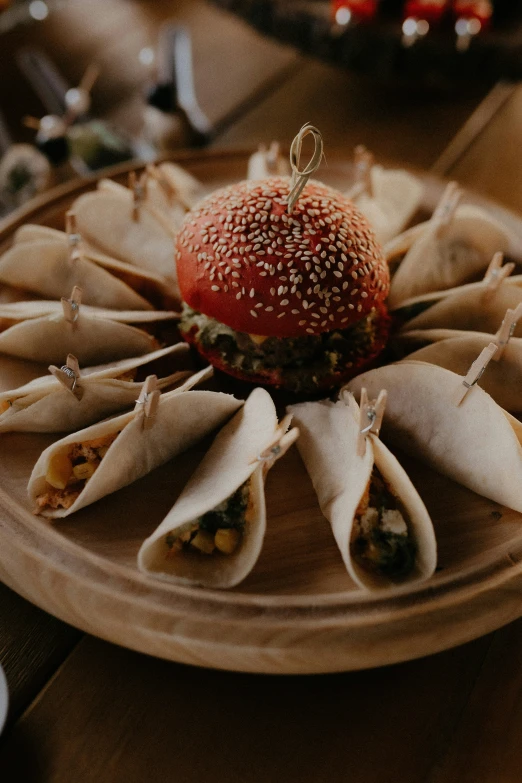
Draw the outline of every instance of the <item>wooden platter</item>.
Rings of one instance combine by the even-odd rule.
[[[165,516],[208,445],[204,443],[131,486],[56,524],[32,515],[25,491],[30,472],[39,454],[54,439],[48,436],[12,433],[0,438],[0,579],[30,601],[80,629],[130,648],[175,661],[239,671],[275,673],[333,672],[377,666],[423,656],[466,642],[513,620],[522,614],[522,515],[488,501],[399,454],[434,519],[439,548],[439,568],[432,579],[420,587],[398,589],[379,597],[357,589],[346,573],[326,520],[322,517],[312,487],[295,448],[270,472],[267,484],[268,530],[261,558],[250,576],[235,590],[223,592],[169,585],[141,575],[134,564],[139,546]],[[62,228],[65,212],[78,194],[94,186],[95,180],[62,186],[0,225],[0,253],[7,248],[18,225],[29,221]],[[247,152],[192,153],[176,158],[211,188],[245,176]],[[11,388],[37,375],[34,366],[0,356],[0,389]],[[350,182],[350,163],[330,160],[320,177],[336,187]],[[522,219],[471,193],[468,198],[482,204],[507,223],[522,241]],[[428,175],[421,175],[426,185],[425,212],[431,211],[445,183]],[[129,165],[110,171],[111,176],[124,177]]]

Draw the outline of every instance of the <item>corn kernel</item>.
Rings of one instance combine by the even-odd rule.
[[[57,452],[51,459],[47,470],[46,479],[47,483],[57,489],[65,489],[73,471],[73,466],[67,452]]]
[[[195,537],[191,540],[191,545],[196,548],[200,551],[205,554],[212,554],[215,548],[214,540],[214,536],[210,533],[206,531],[199,530]]]
[[[0,401],[0,415],[4,413],[10,408],[12,403],[8,400],[3,400],[5,401]]]
[[[232,554],[236,549],[239,543],[241,535],[240,531],[235,528],[226,528],[222,529],[218,529],[214,538],[214,542],[217,549],[224,554]]]
[[[81,480],[86,480],[90,479],[95,472],[99,465],[99,463],[95,462],[85,462],[77,465],[73,467],[73,474],[76,479]]]

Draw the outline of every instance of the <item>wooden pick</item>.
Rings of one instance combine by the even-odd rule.
[[[478,383],[491,359],[492,359],[498,349],[497,343],[492,342],[482,350],[479,356],[472,364],[465,378],[459,386],[455,395],[454,402],[456,406],[460,405],[471,388]]]
[[[136,222],[140,219],[140,212],[145,200],[146,194],[147,172],[143,172],[139,178],[134,170],[129,173],[128,185],[132,193],[133,197],[132,216],[132,220]]]
[[[157,376],[151,375],[146,378],[135,406],[136,411],[141,407],[143,411],[143,429],[149,429],[153,426],[159,403],[161,393],[157,386]]]
[[[69,210],[66,214],[66,228],[69,250],[69,260],[72,264],[81,257],[82,253],[81,244],[81,236],[77,228],[77,223],[75,211]]]
[[[69,299],[62,297],[61,301],[65,320],[75,328],[80,312],[80,308],[82,296],[82,289],[75,285]]]
[[[522,316],[522,303],[519,303],[515,309],[508,309],[505,315],[500,328],[496,336],[497,350],[493,358],[494,361],[498,361],[502,356],[505,349],[510,340],[513,335],[518,322]]]
[[[432,215],[430,222],[436,235],[441,236],[451,223],[453,219],[456,209],[462,197],[463,192],[456,182],[452,181],[447,186]]]
[[[358,189],[357,196],[366,193],[370,198],[374,197],[371,175],[371,171],[374,164],[374,155],[363,145],[357,145],[354,150],[354,159],[355,181],[354,190]]]
[[[85,91],[86,93],[90,93],[94,85],[100,74],[101,70],[99,66],[95,63],[88,64],[88,66],[82,77],[77,89]]]
[[[319,167],[323,154],[323,141],[321,133],[316,127],[309,124],[305,124],[293,140],[290,151],[290,163],[292,170],[292,174],[290,184],[290,191],[287,201],[287,213],[292,214],[294,206],[306,185],[309,178]],[[312,135],[314,139],[314,152],[312,158],[304,169],[300,172],[299,165],[303,140],[308,135]]]
[[[494,255],[492,260],[489,265],[485,275],[484,280],[486,287],[486,294],[489,295],[495,294],[503,280],[509,276],[516,265],[512,262],[502,265],[504,257],[503,253],[499,251]]]
[[[270,443],[257,457],[253,462],[260,462],[264,463],[264,473],[268,472],[275,462],[282,457],[299,436],[299,430],[295,427],[290,430],[288,429],[292,419],[292,414],[287,414],[279,424],[274,434],[274,437]]]
[[[49,370],[58,381],[79,400],[82,399],[84,391],[79,382],[81,374],[77,358],[70,353],[67,357],[66,364],[59,368],[53,365],[49,366]]]
[[[278,141],[273,141],[268,149],[265,153],[265,158],[268,171],[271,175],[275,175],[279,174],[277,166],[280,154],[280,145]]]
[[[387,390],[381,390],[376,400],[369,401],[366,388],[362,388],[360,399],[360,428],[357,447],[357,455],[362,457],[365,453],[366,447],[366,438],[371,433],[378,437],[379,435],[387,399]]]

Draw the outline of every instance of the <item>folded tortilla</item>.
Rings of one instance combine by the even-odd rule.
[[[245,578],[255,565],[261,551],[266,527],[266,515],[264,491],[264,479],[267,471],[294,441],[298,433],[295,428],[286,434],[286,420],[279,426],[274,404],[268,392],[258,387],[249,396],[244,406],[216,437],[210,449],[171,510],[158,528],[141,546],[138,556],[138,566],[143,572],[167,580],[216,588],[228,588],[236,585]],[[210,549],[207,554],[185,546],[174,552],[168,543],[174,544],[201,523],[205,524],[212,512],[227,511],[230,501],[243,502],[244,518],[235,551],[227,554],[213,548],[216,534],[206,531]],[[267,448],[271,454],[265,456]]]
[[[421,362],[407,360],[365,373],[350,381],[347,387],[357,397],[365,387],[370,398],[384,388],[388,391],[387,405],[381,435],[384,442],[389,442],[424,462],[436,470],[480,495],[518,511],[522,513],[522,424],[505,411],[478,385],[472,386],[460,404],[455,405],[455,397],[462,389],[463,377],[441,367]]]
[[[81,246],[84,258],[102,268],[146,300],[147,308],[151,304],[160,309],[180,302],[176,292],[163,276],[137,267],[103,253],[95,249],[82,239]],[[60,242],[68,251],[69,245],[67,233],[44,226],[33,224],[25,224],[18,229],[14,237],[14,243],[18,245],[23,243]]]
[[[337,402],[326,400],[293,405],[289,408],[300,431],[298,448],[317,494],[321,510],[329,522],[346,567],[353,580],[361,587],[374,590],[427,579],[433,574],[436,566],[436,542],[431,519],[420,497],[399,462],[376,436],[370,433],[365,440],[365,449],[363,455],[358,455],[358,439],[361,426],[359,408],[352,395],[347,395]],[[397,553],[398,560],[390,561],[390,548],[395,540],[397,523],[391,514],[390,531],[374,528],[377,545],[384,538],[382,553],[384,560],[380,568],[370,568],[357,554],[358,519],[368,512],[370,483],[374,467],[378,470],[396,499],[407,527],[407,544]],[[372,544],[373,551],[377,552],[376,544]]]
[[[74,391],[64,385],[52,374],[40,377],[16,389],[0,393],[0,433],[13,431],[34,432],[69,432],[78,430],[133,406],[140,394],[146,377],[154,372],[156,367],[169,357],[174,365],[176,355],[186,354],[182,343],[143,356],[115,363],[104,368],[84,369],[76,380]],[[188,371],[173,371],[163,375],[158,374],[158,389],[170,389],[184,381],[176,390],[184,391],[209,377],[209,368],[194,375]]]
[[[407,318],[401,331],[409,331],[421,329],[446,329],[495,333],[508,309],[515,309],[522,300],[522,288],[520,284],[520,276],[505,278],[493,292],[489,290],[485,281],[467,285],[444,292],[437,292],[405,301],[397,312],[399,316]],[[515,336],[522,337],[522,322],[515,331]],[[408,319],[408,314],[419,313]]]
[[[23,300],[0,304],[0,334],[6,327],[5,322],[11,321],[15,322],[62,314],[63,308],[61,301],[49,300]],[[121,323],[153,325],[158,322],[179,320],[179,313],[172,311],[148,310],[115,310],[81,304],[82,313],[98,319],[106,319]]]
[[[70,260],[65,234],[63,239],[48,239],[16,243],[0,257],[0,282],[44,297],[55,298],[67,297],[74,286],[78,286],[82,288],[84,302],[91,305],[115,309],[151,309],[152,305],[124,282],[83,255],[79,255]]]
[[[415,340],[429,344],[410,353],[407,358],[410,360],[431,363],[465,376],[473,361],[478,357],[482,350],[492,342],[492,335],[486,333],[445,330],[421,330],[404,334],[405,342],[410,344]],[[480,386],[503,408],[512,413],[522,413],[522,338],[511,338],[502,351],[499,359],[491,361],[480,380]]]
[[[370,173],[373,196],[365,191],[353,198],[354,202],[367,218],[374,231],[379,242],[383,245],[401,232],[411,219],[420,205],[424,188],[417,178],[403,170],[395,170],[385,169],[379,165],[372,165]]]
[[[36,317],[24,317],[24,311],[34,313],[32,308],[21,306],[39,304],[23,302],[0,306],[0,353],[27,360],[47,364],[58,364],[70,353],[77,357],[80,364],[85,365],[112,361],[136,356],[148,353],[158,348],[158,344],[153,336],[142,330],[122,322],[91,314],[86,307],[82,306],[75,323],[71,323],[66,320],[60,302],[52,303],[56,308],[53,312]],[[150,311],[142,311],[144,315],[148,315]]]
[[[139,219],[133,220],[133,204],[131,191],[126,199],[117,194],[102,189],[81,195],[74,203],[72,208],[76,215],[78,230],[88,244],[101,251],[120,260],[164,277],[179,297],[175,267],[175,253],[173,233],[166,228],[165,222],[144,205],[139,209]]]
[[[144,406],[139,406],[133,411],[99,423],[69,435],[53,444],[42,453],[33,470],[28,485],[29,498],[44,516],[51,518],[63,518],[113,492],[132,483],[189,448],[228,419],[243,403],[230,395],[211,391],[189,391],[182,393],[175,390],[161,395],[151,427],[146,427]],[[89,479],[72,485],[67,482],[69,456],[79,445],[87,455],[87,465],[98,465]],[[66,492],[68,507],[52,508],[48,501],[57,494]],[[52,476],[54,487],[46,480]],[[55,487],[61,481],[62,487]]]
[[[474,280],[485,272],[494,254],[498,251],[507,253],[513,244],[511,232],[507,228],[481,208],[468,204],[458,207],[452,220],[445,230],[438,233],[437,226],[431,223],[409,249],[393,277],[389,297],[389,305],[394,310],[404,301],[428,292],[449,289]]]

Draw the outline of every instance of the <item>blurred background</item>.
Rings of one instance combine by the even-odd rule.
[[[150,160],[183,148],[255,147],[276,140],[287,146],[303,122],[315,123],[324,134],[326,154],[350,157],[356,144],[364,143],[380,160],[400,162],[458,178],[507,203],[522,208],[518,153],[522,116],[522,96],[517,89],[522,70],[522,3],[511,0],[193,0],[0,0],[0,214],[5,214],[32,195],[52,185],[128,159]]]

